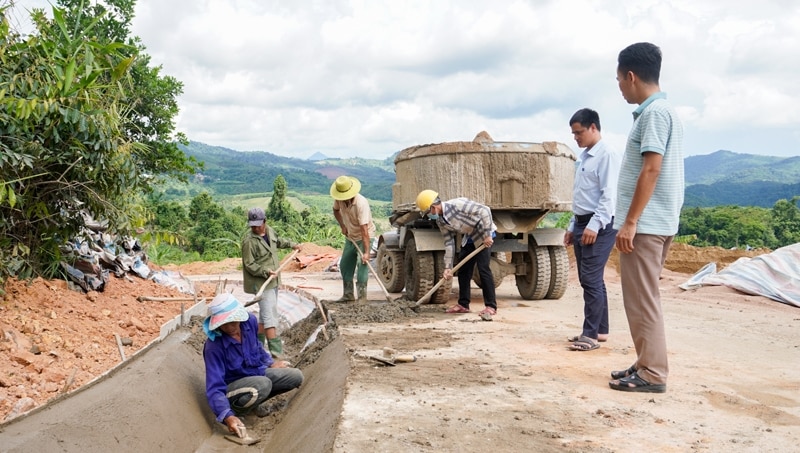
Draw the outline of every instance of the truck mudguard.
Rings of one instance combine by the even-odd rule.
[[[564,246],[564,238],[565,230],[557,228],[537,228],[531,231],[531,232],[538,246]]]
[[[423,230],[417,229],[412,231],[416,244],[417,251],[444,251],[444,239],[440,231],[437,229]]]

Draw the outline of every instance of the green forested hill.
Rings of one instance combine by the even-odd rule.
[[[770,156],[762,156],[746,154],[741,154],[725,150],[721,150],[711,154],[698,156],[692,156],[685,158],[685,179],[687,185],[700,184],[711,184],[728,179],[734,174],[742,172],[746,173],[753,169],[761,168],[779,162],[782,158]]]
[[[332,182],[336,177],[344,174],[358,178],[362,183],[362,194],[370,199],[387,201],[391,200],[391,188],[395,178],[392,159],[376,160],[356,158],[350,159],[330,159],[313,161],[279,156],[268,152],[241,152],[222,147],[208,145],[198,142],[190,142],[189,146],[181,148],[185,154],[205,163],[204,169],[198,177],[197,182],[214,193],[222,195],[231,195],[244,193],[271,192],[274,179],[279,175],[283,176],[291,190],[302,193],[328,194]]]
[[[759,181],[740,183],[729,181],[722,181],[710,185],[698,184],[690,186],[685,189],[685,196],[684,207],[707,207],[727,205],[744,206],[753,206],[769,208],[773,207],[776,201],[783,199],[790,199],[794,196],[800,195],[800,183],[794,184],[785,184],[769,181]]]
[[[685,177],[686,181],[685,200],[684,207],[705,207],[726,205],[772,207],[779,199],[789,199],[793,196],[800,195],[800,157],[783,158],[779,157],[742,154],[722,150],[711,154],[702,156],[692,156],[685,159]]]

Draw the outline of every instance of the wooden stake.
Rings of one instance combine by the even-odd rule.
[[[121,340],[118,334],[114,333],[114,336],[116,340],[121,358],[121,361],[125,361],[126,359],[123,347],[121,341]]]
[[[158,297],[142,296],[138,296],[136,301],[142,302],[146,301],[169,302],[173,301],[177,302],[196,301],[196,296],[193,298],[183,297],[185,298],[165,297]]]

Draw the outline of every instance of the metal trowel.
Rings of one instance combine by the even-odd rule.
[[[247,434],[246,426],[240,425],[236,427],[237,432],[236,435],[232,434],[228,434],[223,436],[228,440],[238,444],[245,445],[252,445],[259,442],[262,439],[252,437]]]

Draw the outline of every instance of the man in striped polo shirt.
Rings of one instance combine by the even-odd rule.
[[[682,124],[660,88],[659,81],[662,57],[660,48],[650,43],[635,43],[623,49],[618,56],[617,79],[623,98],[630,104],[639,104],[633,114],[633,125],[628,138],[619,179],[617,207],[614,226],[617,231],[616,246],[620,252],[621,283],[625,310],[638,359],[627,370],[612,371],[609,384],[612,389],[623,391],[665,393],[668,373],[667,351],[663,315],[660,300],[659,279],[673,237],[677,233],[684,192],[683,141]]]

